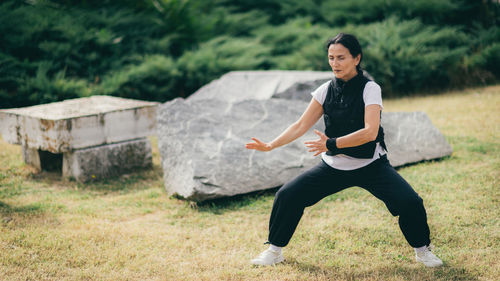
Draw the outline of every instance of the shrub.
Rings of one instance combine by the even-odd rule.
[[[324,48],[324,44],[329,36],[334,36],[339,29],[330,29],[320,25],[312,24],[310,18],[297,18],[279,26],[267,26],[254,31],[254,35],[264,44],[271,47],[271,56],[270,61],[273,68],[289,70],[324,70],[329,69],[327,58]]]
[[[498,67],[500,64],[500,27],[496,26],[493,26],[488,29],[484,29],[477,25],[476,28],[468,38],[470,45],[468,54],[463,59],[463,73],[460,74],[468,84],[472,84],[493,82],[500,78],[500,68]]]
[[[186,52],[178,61],[178,66],[183,75],[182,82],[183,86],[180,90],[180,96],[186,97],[205,84],[229,71],[238,70],[245,70],[266,69],[270,67],[270,48],[262,44],[258,39],[252,38],[240,38],[220,36],[200,45],[198,49]]]
[[[384,87],[385,93],[389,95],[402,94],[450,86],[451,77],[460,67],[461,59],[467,51],[466,35],[457,28],[451,27],[441,27],[425,25],[418,20],[404,21],[398,21],[394,17],[382,22],[358,27],[350,26],[345,29],[358,35],[360,42],[364,48],[364,64],[367,71]]]
[[[128,98],[156,101],[165,101],[177,97],[177,87],[180,75],[175,63],[171,58],[160,55],[153,55],[151,56],[146,56],[140,64],[127,66],[123,70],[112,72],[103,78],[103,82],[94,90],[94,94],[110,95]]]
[[[500,4],[492,0],[369,0],[347,1],[293,0],[266,0],[262,1],[240,0],[164,0],[132,1],[63,0],[25,1],[5,0],[0,6],[0,107],[17,107],[82,95],[101,94],[164,101],[178,96],[185,97],[206,83],[230,70],[276,69],[329,70],[323,45],[326,39],[341,31],[347,31],[357,35],[365,49],[365,64],[368,71],[384,86],[386,93],[393,95],[479,83],[493,83],[498,81]]]
[[[87,95],[91,92],[85,80],[67,79],[64,71],[56,73],[52,79],[47,77],[47,73],[51,66],[51,62],[44,62],[39,64],[36,76],[34,77],[27,77],[19,88],[19,92],[21,96],[28,97],[28,102],[30,105],[35,104],[39,104],[65,100],[66,99],[76,98]]]
[[[18,107],[30,105],[28,100],[17,92],[18,87],[22,84],[28,75],[29,69],[33,66],[29,63],[20,61],[16,58],[10,55],[0,52],[0,108]]]

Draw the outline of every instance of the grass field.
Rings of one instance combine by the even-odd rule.
[[[431,230],[431,237],[437,253],[446,264],[441,268],[429,269],[415,262],[413,249],[408,246],[397,225],[397,218],[391,216],[383,204],[364,190],[355,187],[326,198],[314,206],[307,209],[289,246],[284,249],[286,263],[277,266],[264,268],[250,266],[249,260],[266,248],[267,226],[275,190],[263,192],[197,205],[167,196],[164,190],[158,149],[154,138],[154,165],[152,169],[101,182],[86,184],[61,179],[59,174],[45,172],[39,175],[23,163],[20,147],[0,141],[0,280],[498,280],[500,275],[500,140],[500,85],[443,94],[384,101],[385,111],[425,111],[455,149],[453,155],[445,159],[405,167],[398,170],[424,199]]]

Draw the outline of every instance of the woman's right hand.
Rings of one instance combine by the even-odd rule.
[[[274,148],[270,145],[272,144],[262,142],[256,138],[250,138],[255,142],[248,143],[246,144],[246,148],[249,149],[254,149],[260,151],[269,151],[273,149]]]

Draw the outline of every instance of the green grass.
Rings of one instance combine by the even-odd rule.
[[[499,189],[500,163],[500,85],[442,94],[384,101],[385,111],[425,111],[455,149],[453,155],[438,161],[429,161],[401,168],[400,172],[423,198],[427,209],[432,241],[445,266],[433,270],[414,262],[413,251],[407,244],[397,225],[397,218],[391,216],[384,204],[360,188],[355,187],[326,198],[306,211],[290,244],[285,250],[286,262],[278,267],[262,268],[249,266],[249,260],[265,248],[268,220],[275,190],[260,192],[196,205],[167,195],[164,190],[157,141],[153,139],[153,168],[105,181],[83,184],[63,179],[56,173],[36,173],[22,162],[21,148],[0,141],[0,280],[496,280],[500,274],[498,259],[500,255]]]

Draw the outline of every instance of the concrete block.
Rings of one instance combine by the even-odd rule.
[[[158,103],[141,101],[107,96],[93,96],[91,97],[67,100],[59,102],[22,108],[0,110],[0,131],[7,142],[15,144],[21,144],[26,147],[56,153],[68,152],[72,150],[141,138],[155,134],[156,122],[156,108]]]
[[[146,138],[136,140],[128,141],[112,144],[107,144],[94,147],[74,150],[63,154],[63,163],[62,165],[63,177],[73,178],[79,181],[83,182],[116,176],[122,174],[132,172],[139,168],[152,167],[152,151],[150,141]]]
[[[61,171],[62,165],[63,154],[59,153],[53,153],[46,151],[30,148],[23,146],[22,150],[23,158],[24,162],[29,165],[35,168],[39,172],[43,170],[48,171]]]
[[[20,145],[21,143],[20,128],[18,124],[19,115],[9,113],[3,110],[0,110],[0,134],[2,134],[3,140],[7,142],[12,144],[16,144]]]
[[[42,171],[42,167],[39,155],[39,151],[37,149],[29,148],[23,145],[22,149],[22,153],[24,162],[29,165],[33,167],[38,171]]]

